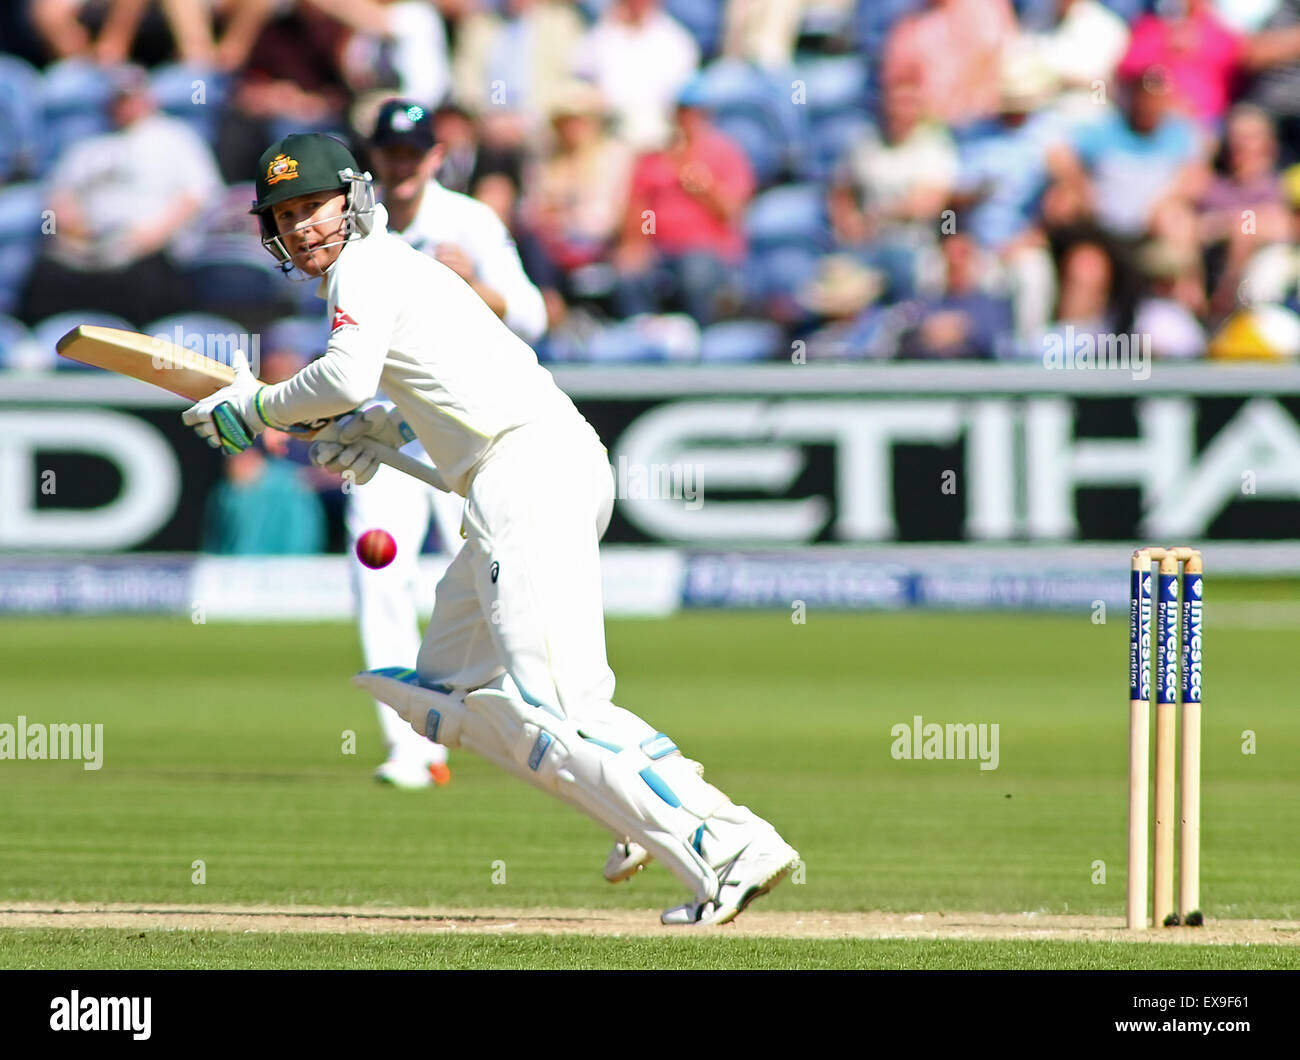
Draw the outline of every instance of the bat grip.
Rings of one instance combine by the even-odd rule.
[[[370,438],[362,438],[356,443],[377,457],[381,462],[444,492],[449,492],[448,487],[437,470],[415,458],[378,442]]]

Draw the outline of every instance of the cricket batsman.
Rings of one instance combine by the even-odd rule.
[[[489,205],[441,186],[434,177],[445,155],[445,147],[436,143],[431,113],[415,101],[394,99],[380,106],[368,147],[383,192],[389,231],[417,249],[454,269],[510,329],[530,343],[541,336],[547,324],[543,294],[529,281],[507,229]],[[454,493],[441,492],[394,469],[382,465],[365,485],[349,489],[346,510],[348,549],[363,657],[368,670],[415,659],[420,640],[416,593],[420,553],[432,521],[436,525],[441,551],[451,557],[460,549],[463,499]],[[375,703],[387,750],[386,760],[374,771],[377,779],[398,787],[413,789],[449,783],[451,775],[446,748],[417,734],[390,706]],[[354,552],[357,537],[374,526],[390,531],[397,545],[396,559],[380,570],[366,568]],[[417,442],[410,442],[403,451],[427,462],[427,456]]]
[[[263,386],[241,362],[234,383],[187,409],[183,418],[214,446],[237,453],[265,429],[342,416],[319,433],[311,451],[314,462],[363,483],[376,471],[373,455],[355,443],[368,437],[395,448],[418,438],[448,490],[465,498],[463,546],[436,587],[434,611],[413,669],[365,671],[354,682],[396,710],[417,732],[450,748],[470,749],[526,782],[567,802],[611,831],[635,872],[649,857],[658,858],[686,888],[687,900],[661,914],[665,925],[724,924],[782,879],[799,857],[770,824],[708,783],[669,737],[611,701],[616,681],[606,659],[598,545],[612,513],[613,483],[606,453],[595,432],[522,341],[453,270],[390,234],[370,182],[342,143],[323,134],[290,135],[267,149],[259,163],[256,204],[265,246],[284,267],[317,279],[333,327],[325,354],[282,383]],[[381,389],[394,405],[356,409]]]

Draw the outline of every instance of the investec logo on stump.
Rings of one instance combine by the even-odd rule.
[[[134,1040],[148,1040],[151,1034],[151,998],[117,997],[81,997],[79,991],[73,989],[69,997],[56,996],[51,1002],[50,1028],[55,1031],[131,1031]]]
[[[1202,662],[1202,581],[1198,576],[1189,587],[1183,606],[1183,620],[1190,632],[1187,641],[1186,655],[1182,665],[1185,690],[1183,698],[1185,702],[1201,702]]]

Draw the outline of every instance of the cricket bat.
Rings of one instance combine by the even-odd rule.
[[[57,340],[57,351],[63,357],[152,384],[191,401],[197,401],[230,384],[234,377],[234,370],[225,364],[165,340],[119,329],[81,324]],[[447,489],[437,472],[417,459],[364,437],[359,443],[383,463],[442,490]]]

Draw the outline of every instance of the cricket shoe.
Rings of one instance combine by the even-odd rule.
[[[800,860],[799,854],[773,831],[751,841],[732,858],[717,869],[719,888],[715,897],[702,903],[691,902],[666,910],[661,916],[661,922],[666,925],[704,926],[725,924],[732,920],[753,901],[776,886]]]
[[[450,768],[444,763],[431,764],[394,758],[386,761],[375,770],[374,776],[377,781],[389,784],[402,789],[419,789],[436,785],[443,786],[451,782]]]
[[[625,837],[615,843],[606,860],[603,873],[608,882],[616,884],[632,878],[653,860],[653,856],[641,845]]]

